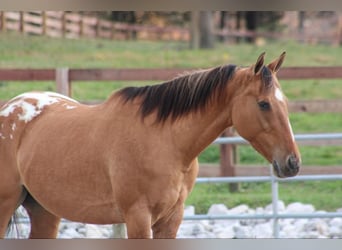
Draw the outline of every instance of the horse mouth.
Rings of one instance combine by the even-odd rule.
[[[282,168],[276,160],[272,160],[274,161],[272,163],[275,175],[280,178],[292,177],[296,175],[298,175],[297,174],[299,170],[299,165],[293,165],[287,166],[284,168]]]
[[[285,177],[277,161],[275,160],[273,160],[272,165],[273,165],[274,173],[275,173],[277,177],[282,178],[284,178]]]

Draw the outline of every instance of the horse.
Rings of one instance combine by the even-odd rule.
[[[256,63],[246,67],[230,64],[185,73],[163,83],[141,87],[128,87],[115,91],[104,101],[96,105],[85,105],[65,96],[51,92],[27,92],[13,98],[0,108],[0,236],[5,237],[6,230],[15,210],[21,205],[26,209],[30,220],[30,238],[56,238],[61,218],[79,222],[97,224],[126,224],[128,238],[175,238],[183,217],[184,203],[194,185],[198,172],[198,155],[227,128],[232,126],[244,138],[266,159],[273,165],[275,175],[281,178],[295,176],[299,171],[301,159],[288,117],[287,100],[276,77],[286,55],[284,51],[280,56],[268,64],[264,64],[265,52],[258,57]]]

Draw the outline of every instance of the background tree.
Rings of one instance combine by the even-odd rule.
[[[213,31],[214,26],[213,13],[210,11],[192,11],[191,14],[191,32],[190,46],[192,49],[205,48],[213,48],[214,46],[215,39]]]
[[[210,11],[201,11],[200,14],[199,22],[200,30],[200,48],[212,48],[214,47],[215,37],[213,33],[214,23],[213,17],[213,13]]]
[[[247,11],[245,12],[238,12],[237,16],[238,22],[238,26],[240,27],[241,16],[244,16],[245,24],[247,30],[250,31],[255,32],[259,30],[267,31],[271,31],[272,32],[277,30],[281,28],[279,25],[279,20],[283,17],[284,13],[283,11]],[[254,43],[255,41],[255,36],[251,36],[253,37],[247,37],[246,40],[249,43]]]
[[[256,11],[246,11],[245,14],[246,28],[248,31],[255,32],[258,26],[258,16]],[[255,36],[248,36],[246,39],[247,42],[250,43],[254,43],[255,41]]]

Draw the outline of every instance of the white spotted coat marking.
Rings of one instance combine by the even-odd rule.
[[[20,103],[20,107],[22,108],[22,113],[18,115],[19,120],[21,120],[27,122],[31,121],[32,119],[41,113],[42,109],[39,109],[39,104],[36,106],[27,102],[24,101]]]
[[[45,106],[49,105],[65,100],[71,101],[75,103],[79,103],[78,102],[66,96],[61,95],[57,93],[49,92],[44,92],[40,93],[25,93],[14,98],[0,111],[0,116],[7,117],[15,111],[15,109],[20,108],[22,109],[22,112],[18,114],[18,119],[27,123],[40,114]],[[33,99],[37,101],[36,104],[32,104],[26,101],[26,99]],[[76,108],[76,106],[67,105],[66,108],[71,109]],[[13,132],[16,127],[15,123],[12,127]]]

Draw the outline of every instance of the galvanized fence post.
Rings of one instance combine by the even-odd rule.
[[[273,171],[273,167],[271,163],[270,166],[270,173],[271,179],[272,197],[272,203],[273,221],[273,237],[275,238],[279,238],[279,227],[278,208],[278,200],[279,196],[278,183],[277,179],[274,175]]]

